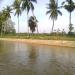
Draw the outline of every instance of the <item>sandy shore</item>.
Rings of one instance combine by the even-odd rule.
[[[68,47],[75,47],[75,41],[68,41],[56,40],[42,40],[30,39],[18,39],[6,38],[0,38],[0,40],[11,41],[15,42],[19,41],[17,42],[22,42],[34,44],[38,44],[45,45],[56,46],[60,46],[65,47],[63,46]]]

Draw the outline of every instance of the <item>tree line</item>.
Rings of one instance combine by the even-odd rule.
[[[27,13],[27,17],[28,31],[29,33],[29,27],[32,33],[34,32],[36,27],[37,27],[37,31],[38,31],[38,27],[37,23],[38,21],[35,15],[34,10],[34,6],[35,8],[34,3],[36,3],[37,5],[38,1],[39,0],[14,0],[13,4],[9,6],[8,6],[0,12],[0,32],[2,29],[3,23],[9,18],[11,18],[10,12],[11,14],[13,10],[15,11],[15,15],[17,15],[18,21],[18,34],[19,32],[19,19],[22,13],[22,12],[26,11]],[[69,15],[69,32],[67,33],[71,34],[73,29],[73,24],[71,22],[72,17],[71,19],[72,12],[75,10],[75,2],[72,0],[66,0],[61,3],[61,6],[59,6],[58,0],[49,0],[48,4],[47,5],[48,12],[47,10],[46,15],[49,14],[49,19],[50,17],[53,21],[52,29],[51,33],[53,33],[55,21],[57,20],[59,14],[60,15],[62,16],[62,12],[59,10],[63,8],[68,11]],[[32,16],[29,17],[28,15],[30,10],[32,11]]]

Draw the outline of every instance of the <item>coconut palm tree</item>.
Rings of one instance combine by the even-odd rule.
[[[71,13],[74,11],[75,7],[75,2],[74,4],[73,0],[67,0],[64,2],[62,2],[62,6],[68,11],[70,15],[69,18],[69,25],[71,25]]]
[[[54,21],[57,20],[58,14],[62,15],[62,14],[59,9],[58,4],[55,0],[49,0],[49,3],[47,5],[48,12],[47,10],[46,14],[50,14],[49,19],[50,17],[53,21],[52,30],[53,33],[54,24]]]
[[[12,10],[10,6],[8,6],[3,10],[5,10],[4,14],[5,12],[5,20],[6,18],[5,23],[9,24],[8,23],[8,19],[11,18],[10,12],[11,14],[12,12],[11,13]],[[7,25],[6,24],[6,26],[7,26]],[[7,30],[6,31],[7,33]]]
[[[17,15],[18,21],[18,34],[19,32],[19,17],[21,14],[21,6],[20,8],[21,4],[21,0],[15,0],[13,4],[13,9],[15,9],[15,15]]]
[[[5,22],[10,18],[11,18],[10,12],[11,14],[11,9],[8,5],[6,8],[4,8],[0,14],[0,21],[1,25],[0,23],[0,30],[2,36],[3,27]]]
[[[6,13],[7,18],[11,18],[10,12],[11,14],[12,12],[11,13],[12,10],[10,6],[8,6],[4,9],[5,11],[5,15]]]
[[[30,8],[33,12],[34,8],[33,2],[37,3],[37,1],[35,0],[22,0],[22,9],[23,11],[26,10],[28,15]]]
[[[29,13],[30,9],[32,10],[32,14],[34,10],[34,5],[33,5],[33,2],[37,3],[37,0],[22,0],[22,11],[26,10],[27,11],[27,23],[28,23],[28,13]],[[28,27],[28,32],[29,32],[29,27]],[[34,15],[34,14],[33,14]]]
[[[32,30],[32,34],[35,30],[36,25],[37,27],[37,22],[38,22],[35,16],[31,16],[28,21],[28,27],[29,25],[31,32]]]

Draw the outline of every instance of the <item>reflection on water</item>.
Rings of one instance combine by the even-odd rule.
[[[75,48],[70,48],[56,47],[44,46],[46,45],[42,46],[44,45],[34,45],[16,42],[12,42],[0,41],[0,75],[75,75]]]

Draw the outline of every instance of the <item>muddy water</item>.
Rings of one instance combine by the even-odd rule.
[[[18,42],[14,42],[0,41],[0,75],[75,75],[75,48],[71,48],[59,47],[54,47],[42,45],[35,45],[29,44]]]

